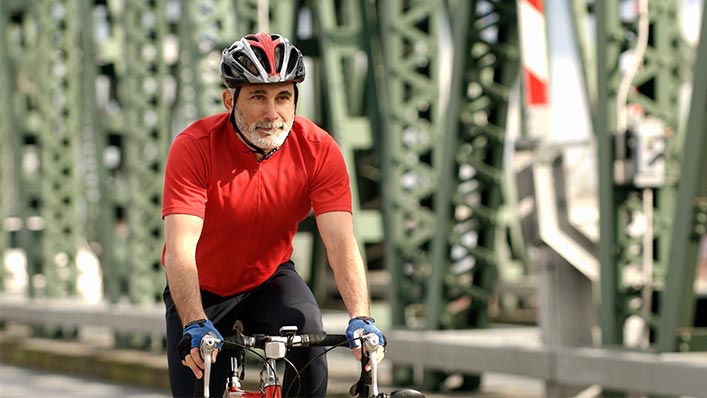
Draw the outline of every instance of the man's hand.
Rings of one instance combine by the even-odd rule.
[[[384,357],[384,348],[386,341],[383,335],[377,327],[376,327],[374,318],[369,317],[355,317],[350,320],[346,331],[346,335],[349,340],[349,344],[353,351],[355,358],[360,361],[362,357],[362,352],[361,341],[356,338],[366,334],[373,333],[378,336],[380,343],[376,351],[377,353],[376,357],[378,364]],[[366,372],[371,370],[371,363],[369,362],[365,368]]]
[[[178,350],[183,359],[182,364],[189,367],[193,372],[197,379],[201,379],[203,375],[204,363],[199,350],[201,340],[206,334],[210,334],[222,341],[216,347],[220,349],[223,345],[223,338],[211,321],[202,319],[190,322],[185,327],[183,331],[183,337],[178,346]],[[212,357],[212,363],[215,363],[218,352],[218,350],[214,350]]]

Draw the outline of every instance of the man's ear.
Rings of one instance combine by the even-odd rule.
[[[230,112],[233,104],[233,96],[230,91],[231,90],[225,89],[222,92],[222,98],[223,104],[228,112]]]

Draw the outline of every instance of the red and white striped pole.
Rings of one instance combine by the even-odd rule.
[[[550,114],[548,90],[549,71],[546,28],[546,22],[543,4],[543,0],[517,0],[520,31],[521,60],[522,64],[525,93],[528,128],[527,136],[537,138],[548,137],[550,130]]]

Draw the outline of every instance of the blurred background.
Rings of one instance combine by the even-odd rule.
[[[307,57],[307,74],[296,110],[332,133],[344,153],[352,183],[355,229],[368,265],[373,314],[390,340],[381,378],[385,386],[413,386],[433,396],[485,396],[490,397],[707,396],[707,68],[707,32],[703,0],[149,0],[0,0],[1,268],[0,283],[0,396],[167,396],[164,346],[161,195],[165,159],[172,139],[194,120],[221,111],[220,51],[243,34],[261,31],[285,34]],[[302,223],[295,239],[294,261],[324,309],[326,330],[341,333],[347,320],[311,216]],[[357,364],[345,353],[330,355],[331,393],[344,395],[358,375]]]

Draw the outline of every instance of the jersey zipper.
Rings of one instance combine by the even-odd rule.
[[[262,191],[263,190],[262,183],[261,162],[257,162],[256,170],[257,182],[257,195],[256,202],[255,221],[255,225],[254,229],[256,238],[260,231],[259,229],[261,213]]]

